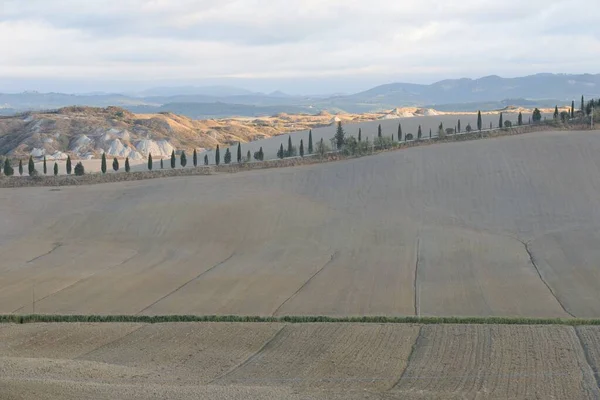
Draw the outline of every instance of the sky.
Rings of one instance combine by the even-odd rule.
[[[600,73],[600,1],[588,0],[237,0],[0,0],[0,92],[18,92],[26,90],[71,92],[131,92],[157,86],[210,85],[230,85],[263,92],[278,90],[293,94],[351,93],[389,82],[431,83],[443,79],[496,75],[511,77],[543,72],[564,73]]]

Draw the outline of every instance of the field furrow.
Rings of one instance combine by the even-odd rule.
[[[457,398],[511,398],[526,399],[533,398],[596,399],[600,393],[573,328],[557,326],[539,326],[432,325],[423,327],[422,333],[406,371],[393,391],[407,398],[446,398],[451,395]]]

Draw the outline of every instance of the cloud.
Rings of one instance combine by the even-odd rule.
[[[354,79],[382,76],[403,80],[431,80],[445,77],[524,74],[544,71],[557,72],[598,72],[600,62],[595,55],[600,54],[600,30],[596,21],[600,12],[600,3],[578,0],[517,0],[447,0],[368,0],[93,0],[2,0],[0,4],[0,47],[3,53],[0,74],[5,77],[41,79],[146,80],[190,80],[232,78],[257,79],[281,78],[290,79],[343,77]]]

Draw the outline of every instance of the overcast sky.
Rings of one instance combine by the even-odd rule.
[[[27,90],[80,92],[91,91],[126,91],[162,85],[181,85],[228,84],[266,92],[278,89],[291,93],[307,94],[355,91],[394,81],[428,83],[447,78],[469,77],[474,78],[493,74],[509,77],[543,72],[600,73],[600,0],[227,0],[0,0],[0,93]]]

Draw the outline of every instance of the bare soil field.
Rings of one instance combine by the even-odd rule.
[[[466,399],[597,399],[600,394],[590,362],[597,362],[598,329],[594,327],[503,325],[431,325],[330,323],[304,324],[230,323],[100,324],[52,323],[50,324],[0,325],[0,383],[2,399],[79,399],[83,398],[182,399],[415,399],[445,398]]]
[[[407,315],[565,317],[600,317],[600,287],[598,243],[600,183],[600,131],[578,132],[539,132],[502,138],[410,148],[357,159],[301,167],[105,184],[81,187],[0,189],[0,313],[97,314],[196,314],[279,315]]]

